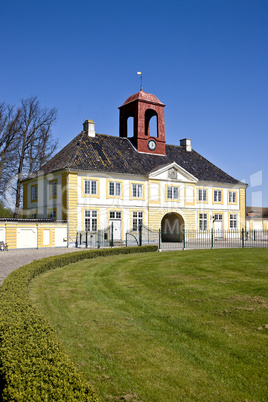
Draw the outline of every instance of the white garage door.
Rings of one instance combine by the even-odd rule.
[[[0,241],[6,242],[5,241],[5,228],[0,228]]]
[[[37,248],[37,229],[35,228],[18,228],[17,231],[17,248]]]
[[[55,228],[55,247],[67,247],[67,241],[66,243],[67,235],[67,228]],[[65,242],[64,240],[65,238]]]

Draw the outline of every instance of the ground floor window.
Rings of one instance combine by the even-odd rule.
[[[207,229],[207,215],[206,213],[203,213],[199,214],[199,230],[204,231],[208,230]]]
[[[237,228],[237,215],[235,214],[230,214],[230,230],[236,230]]]
[[[85,210],[85,231],[89,231],[92,232],[97,231],[97,224],[98,214],[96,210]]]
[[[143,223],[143,212],[135,211],[134,210],[132,217],[133,218],[132,221],[133,230],[135,231],[138,230],[139,225]]]

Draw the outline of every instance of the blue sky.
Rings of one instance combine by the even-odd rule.
[[[0,85],[0,101],[18,105],[21,99],[36,94],[42,106],[58,108],[58,119],[53,131],[61,148],[82,130],[82,123],[87,119],[94,119],[97,133],[119,135],[119,107],[131,94],[138,92],[140,83],[137,71],[143,71],[143,90],[154,94],[166,105],[165,112],[166,138],[168,144],[179,144],[179,140],[186,137],[192,139],[192,145],[195,150],[235,178],[246,181],[249,185],[247,192],[247,205],[268,206],[268,0],[146,0],[142,1],[78,0],[0,0],[0,36],[1,40]]]

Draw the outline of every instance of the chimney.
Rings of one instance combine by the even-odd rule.
[[[83,131],[87,133],[89,137],[95,137],[95,122],[92,120],[86,120],[83,124]]]
[[[184,147],[184,148],[187,152],[191,152],[192,151],[191,140],[192,139],[190,139],[184,138],[186,139],[181,139],[180,142],[180,146]]]

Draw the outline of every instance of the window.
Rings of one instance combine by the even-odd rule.
[[[199,214],[199,230],[202,231],[206,231],[207,229],[207,215],[206,213],[203,213]]]
[[[51,181],[50,182],[50,198],[57,198],[57,181],[55,180]]]
[[[132,184],[132,197],[138,198],[142,198],[142,185],[140,184]]]
[[[110,217],[110,219],[121,219],[121,212],[111,211],[109,215]]]
[[[236,191],[229,191],[229,203],[236,203]]]
[[[33,185],[32,187],[31,185],[31,200],[32,202],[37,201],[37,185]]]
[[[220,190],[214,190],[214,202],[222,202],[222,191]]]
[[[97,217],[98,219],[97,211],[95,210],[85,210],[85,231],[88,231],[93,232],[97,231]]]
[[[112,196],[120,196],[121,194],[121,183],[119,182],[109,182],[109,195]]]
[[[205,202],[207,201],[207,190],[205,189],[199,189],[198,194],[198,201]]]
[[[235,214],[230,214],[230,230],[236,230],[237,228],[237,215]]]
[[[56,209],[52,209],[54,210],[50,210],[49,213],[49,218],[52,219],[56,219],[57,217],[57,213]]]
[[[134,231],[138,230],[139,225],[142,224],[143,220],[143,212],[140,212],[137,211],[133,212],[133,219],[132,223],[133,229]]]
[[[37,217],[37,216],[36,212],[32,212],[30,215],[31,220],[32,219],[36,219]]]
[[[167,199],[178,199],[179,197],[179,191],[178,187],[176,187],[168,186],[167,189]]]
[[[90,195],[97,195],[97,181],[95,180],[85,180],[84,183],[84,193]]]

